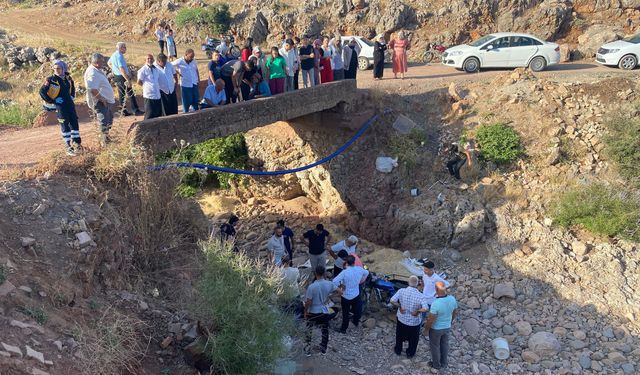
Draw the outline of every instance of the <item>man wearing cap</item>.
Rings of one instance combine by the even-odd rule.
[[[398,308],[397,312],[396,343],[394,349],[395,354],[401,355],[404,341],[408,341],[409,345],[406,351],[407,358],[411,358],[415,355],[419,339],[421,318],[421,314],[429,310],[425,296],[417,290],[418,282],[418,276],[412,275],[409,279],[407,288],[403,288],[397,291],[389,301]]]
[[[343,269],[343,260],[337,255],[340,250],[344,250],[350,255],[356,253],[356,247],[358,243],[358,239],[355,235],[351,235],[345,240],[341,241],[337,243],[331,247],[329,253],[335,260],[333,272],[335,278]]]
[[[351,312],[353,315],[352,323],[357,327],[359,324],[362,311],[362,303],[359,285],[364,282],[369,274],[369,271],[361,267],[355,266],[355,258],[349,255],[345,264],[345,270],[333,279],[333,284],[343,290],[343,294],[341,299],[342,317],[342,324],[338,332],[345,334],[349,324],[349,319]]]
[[[428,363],[433,369],[438,370],[448,366],[449,337],[452,323],[458,313],[456,300],[453,296],[447,295],[447,290],[443,281],[435,282],[436,298],[431,305],[428,317],[425,324],[423,334],[428,336],[432,361]]]
[[[436,282],[444,282],[445,287],[449,287],[449,283],[434,271],[435,266],[433,262],[425,259],[421,260],[422,261],[424,274],[422,278],[422,292],[426,299],[429,306],[431,305],[436,298],[436,290],[435,286]]]

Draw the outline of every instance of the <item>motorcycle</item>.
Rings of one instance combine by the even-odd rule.
[[[444,45],[435,43],[429,43],[426,50],[425,55],[425,61],[426,63],[437,62],[441,61],[443,54],[447,48]]]
[[[220,51],[220,46],[222,42],[220,39],[212,38],[207,38],[206,43],[201,45],[201,48],[205,53],[208,59],[211,59],[214,50]],[[227,53],[237,59],[241,56],[241,51],[240,47],[235,44],[234,36],[230,36],[226,38],[228,41],[227,46],[228,50]]]
[[[368,312],[373,303],[390,311],[394,308],[390,301],[391,297],[401,288],[407,287],[408,283],[408,278],[400,275],[378,275],[371,271],[362,288],[363,300],[363,313]]]

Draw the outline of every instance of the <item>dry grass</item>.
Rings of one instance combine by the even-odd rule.
[[[151,338],[144,333],[148,327],[145,323],[137,319],[124,315],[109,307],[104,310],[93,329],[85,329],[78,324],[75,335],[79,345],[79,353],[76,371],[83,374],[100,375],[113,375],[125,373],[133,374],[139,372],[140,364],[148,349]]]

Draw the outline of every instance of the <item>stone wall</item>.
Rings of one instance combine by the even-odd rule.
[[[156,152],[161,152],[175,146],[174,141],[184,140],[190,143],[198,143],[212,138],[225,136],[280,121],[288,120],[338,107],[343,110],[349,110],[352,106],[347,104],[353,103],[357,97],[356,80],[343,80],[266,98],[258,99],[186,114],[181,114],[142,121],[133,124],[128,132],[128,137],[133,143],[140,144]],[[347,103],[346,107],[340,103]]]

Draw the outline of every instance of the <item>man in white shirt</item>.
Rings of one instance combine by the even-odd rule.
[[[172,62],[172,64],[176,69],[179,74],[182,97],[183,111],[185,113],[189,112],[191,106],[196,112],[199,108],[199,97],[198,86],[200,79],[197,63],[195,59],[195,54],[193,49],[186,49],[184,57],[183,57]]]
[[[105,146],[110,143],[109,132],[113,122],[113,113],[111,107],[115,102],[115,98],[113,90],[105,73],[101,70],[105,63],[105,57],[98,53],[94,53],[91,57],[90,64],[84,74],[85,87],[87,88],[86,95],[87,106],[93,110],[101,132],[100,139],[101,146]]]
[[[424,274],[422,278],[422,292],[426,299],[429,306],[431,305],[436,298],[436,290],[435,286],[436,282],[440,281],[444,283],[447,288],[449,287],[449,283],[443,279],[440,275],[436,274],[434,270],[435,266],[432,261],[428,261],[425,259],[422,261]]]
[[[279,52],[281,56],[285,59],[287,65],[285,87],[285,92],[294,91],[294,78],[295,72],[297,68],[297,56],[293,40],[287,39],[283,44],[283,45]]]
[[[284,241],[283,228],[279,226],[275,228],[273,235],[268,242],[267,247],[269,260],[277,266],[281,265],[282,258],[286,251]]]
[[[298,281],[300,277],[300,272],[298,268],[292,267],[290,265],[290,260],[287,255],[283,255],[281,259],[281,270],[283,286],[285,294],[286,299],[290,301],[295,299],[300,296],[300,290]]]
[[[335,286],[341,288],[343,292],[341,300],[342,316],[342,324],[339,332],[345,334],[349,324],[349,315],[353,312],[353,324],[357,327],[359,324],[362,311],[362,303],[359,286],[366,278],[369,274],[369,271],[361,267],[355,266],[355,258],[352,256],[348,256],[345,270],[336,277],[332,281]]]
[[[163,54],[158,54],[156,63],[154,64],[160,73],[159,81],[161,98],[164,114],[165,115],[173,115],[178,113],[178,108],[176,88],[177,76],[174,66],[171,63],[167,64],[167,56]]]
[[[162,26],[160,25],[159,24],[155,32],[155,35],[158,41],[158,43],[160,47],[160,54],[164,54],[165,42],[164,30]]]
[[[209,85],[206,89],[201,103],[200,104],[201,109],[209,108],[217,106],[225,105],[227,101],[225,90],[225,82],[221,79],[217,79],[213,85]]]
[[[394,351],[397,355],[401,355],[404,341],[408,341],[409,345],[406,351],[407,358],[411,358],[415,355],[419,339],[421,319],[421,313],[425,313],[428,309],[426,298],[417,288],[418,284],[418,280],[417,276],[413,275],[409,278],[408,287],[398,290],[392,297],[390,301],[394,306],[398,307],[397,314],[396,341]]]
[[[146,58],[146,64],[141,67],[138,71],[137,78],[137,82],[143,89],[143,96],[145,104],[145,114],[144,118],[145,120],[162,116],[162,104],[160,92],[159,78],[161,73],[154,64],[154,55],[148,54]]]
[[[342,273],[344,261],[337,255],[340,251],[340,250],[344,250],[350,255],[356,252],[356,248],[359,240],[356,236],[352,235],[345,240],[341,241],[337,243],[331,247],[329,253],[335,260],[333,272],[335,278],[341,271]]]

